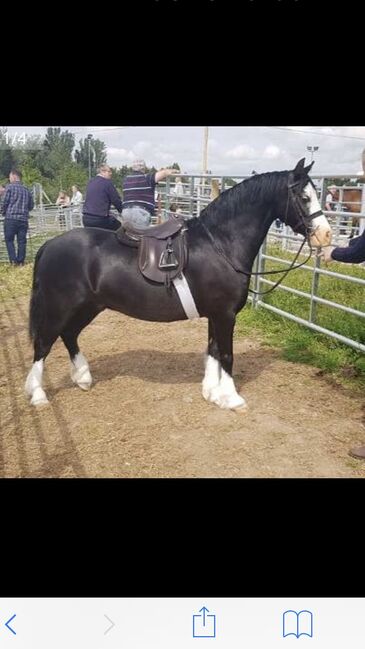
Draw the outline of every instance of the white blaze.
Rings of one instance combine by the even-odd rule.
[[[325,215],[323,214],[313,218],[311,222],[312,232],[310,239],[312,246],[318,246],[329,245],[331,242],[331,228]],[[309,209],[309,215],[314,214],[322,209],[318,199],[317,193],[311,183],[308,183],[304,189],[304,194],[310,198]]]

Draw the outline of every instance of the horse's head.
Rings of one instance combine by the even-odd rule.
[[[318,247],[331,244],[332,235],[330,226],[321,208],[314,185],[308,174],[313,165],[314,161],[306,167],[304,167],[305,160],[304,158],[299,161],[294,170],[289,172],[288,181],[288,190],[287,203],[284,218],[285,223],[289,224],[294,232],[307,236],[308,234],[310,241],[310,245]]]

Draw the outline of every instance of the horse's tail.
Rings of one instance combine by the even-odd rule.
[[[45,242],[39,249],[36,255],[33,271],[33,276],[32,291],[30,300],[29,321],[29,335],[31,340],[34,340],[40,328],[44,316],[43,295],[38,275],[38,267],[39,261],[48,242]]]

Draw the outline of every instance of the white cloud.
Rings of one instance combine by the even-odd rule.
[[[139,156],[144,155],[152,150],[152,145],[150,141],[146,141],[142,140],[142,141],[137,142],[137,144],[133,146],[133,150],[135,154]]]
[[[245,145],[238,145],[231,149],[225,152],[225,157],[237,159],[245,159],[249,160],[256,157],[254,148],[248,145],[244,144]]]
[[[217,152],[220,150],[220,146],[217,140],[212,138],[209,138],[209,143],[208,145],[209,151],[213,152]]]
[[[159,160],[163,162],[164,163],[173,163],[175,160],[176,156],[174,156],[168,153],[159,153]]]
[[[135,153],[131,150],[127,150],[124,148],[111,147],[107,147],[107,155],[108,163],[112,166],[121,166],[130,162],[136,158]]]
[[[276,159],[280,157],[281,152],[279,147],[275,145],[268,145],[264,150],[263,154],[263,158],[268,159]]]

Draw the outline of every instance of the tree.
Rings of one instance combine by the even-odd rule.
[[[89,142],[88,138],[83,139],[79,140],[79,149],[76,149],[75,154],[75,161],[88,172],[89,168],[89,145],[90,147],[90,157],[91,175],[95,175],[97,168],[102,164],[107,164],[107,156],[105,143],[98,139],[91,138]]]
[[[233,178],[229,177],[226,177],[224,178],[225,182],[225,189],[227,189],[236,185],[238,183]]]
[[[48,127],[42,150],[42,154],[39,159],[39,162],[43,175],[49,178],[54,178],[63,167],[72,162],[72,153],[75,143],[75,136],[71,133],[67,131],[62,132],[60,127]]]
[[[7,128],[0,128],[0,177],[8,178],[9,174],[12,167],[15,166],[14,161],[14,153],[12,148],[9,144],[7,137]]]

